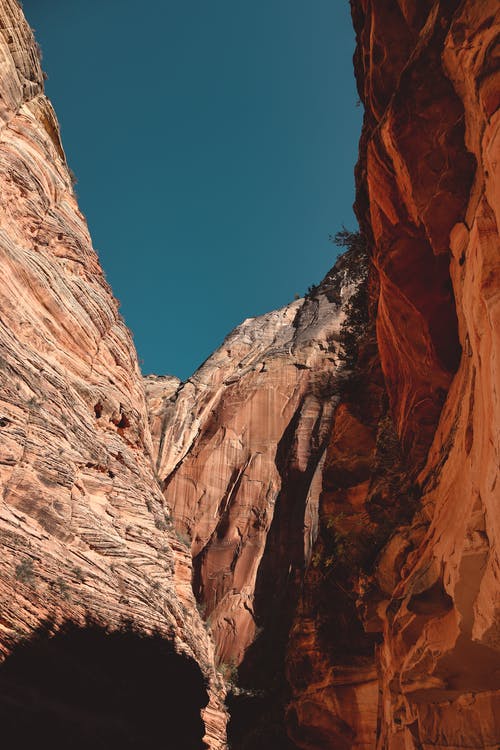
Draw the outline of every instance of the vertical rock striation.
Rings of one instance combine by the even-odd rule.
[[[247,687],[247,713],[233,709],[244,728],[235,745],[251,747],[264,743],[248,690],[263,689],[268,701],[286,703],[287,746],[316,750],[330,745],[341,748],[497,747],[500,740],[499,714],[498,561],[499,374],[498,101],[498,10],[492,1],[434,2],[352,0],[351,6],[358,39],[355,68],[366,113],[357,172],[357,213],[371,253],[369,321],[360,339],[352,377],[341,382],[328,346],[307,347],[307,360],[297,339],[307,302],[244,324],[229,337],[219,351],[184,385],[149,383],[157,466],[176,526],[191,545],[195,561],[194,591],[213,631],[220,660],[230,675],[238,663],[240,684]],[[287,676],[276,694],[263,677],[266,668]],[[333,306],[323,322],[327,342],[333,314]]]
[[[344,315],[342,304],[353,290],[344,262],[339,264],[305,300],[298,300],[280,310],[244,322],[228,336],[222,345],[186,383],[177,385],[172,379],[149,377],[146,382],[157,469],[176,530],[191,547],[194,563],[194,588],[200,606],[214,636],[220,663],[239,665],[272,606],[281,606],[290,587],[294,588],[309,561],[316,536],[321,471],[339,383],[338,336]],[[256,611],[256,587],[268,587],[273,586]]]
[[[144,659],[164,666],[167,693],[170,668],[203,709],[209,747],[224,748],[224,690],[214,659],[232,687],[230,734],[234,748],[364,749],[497,748],[500,744],[499,431],[500,294],[499,187],[500,14],[495,0],[350,0],[358,42],[354,66],[366,111],[357,172],[357,214],[372,257],[367,285],[355,253],[349,252],[305,299],[241,324],[185,384],[172,377],[141,377],[133,344],[103,274],[75,199],[55,116],[45,95],[36,44],[16,1],[0,0],[0,528],[0,654],[0,712],[9,722],[11,700],[20,715],[46,660],[108,660],[107,644],[136,661],[132,681],[142,679]],[[62,699],[54,679],[51,712]],[[154,656],[166,638],[174,649]],[[202,743],[192,717],[192,743]],[[162,670],[152,668],[160,692]],[[141,702],[137,690],[123,699]]]
[[[498,168],[500,78],[498,60],[500,16],[496,2],[469,0],[462,2],[352,2],[358,41],[356,68],[366,113],[358,172],[358,213],[364,229],[373,239],[373,256],[380,288],[376,321],[379,352],[397,430],[412,458],[411,469],[422,491],[421,510],[413,523],[395,535],[378,563],[382,644],[379,649],[379,670],[382,692],[376,741],[379,748],[496,747],[500,741],[499,560],[499,431],[500,265]]]

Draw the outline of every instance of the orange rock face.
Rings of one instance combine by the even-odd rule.
[[[378,563],[386,594],[378,604],[383,638],[379,651],[382,694],[379,710],[378,748],[495,747],[500,740],[499,565],[499,428],[500,266],[498,169],[500,81],[498,69],[499,8],[493,1],[455,3],[353,3],[358,36],[357,72],[367,111],[358,176],[360,219],[373,236],[374,257],[380,282],[377,322],[379,351],[397,429],[411,453],[422,492],[422,510],[410,527],[396,535]]]
[[[275,558],[275,576],[283,576],[283,591],[289,579],[296,581],[309,560],[316,532],[322,466],[334,407],[339,327],[343,319],[342,300],[351,290],[340,269],[308,298],[261,317],[244,321],[188,381],[176,389],[171,379],[148,378],[146,382],[153,438],[157,452],[157,470],[165,485],[164,493],[177,531],[190,544],[193,556],[195,593],[216,641],[218,660],[225,664],[239,664],[255,637],[260,613],[255,611],[255,590],[266,566]],[[286,564],[285,572],[277,569]]]
[[[357,211],[372,257],[367,318],[357,336],[355,362],[346,366],[340,331],[359,290],[346,257],[306,299],[242,324],[185,384],[172,377],[141,377],[133,344],[102,273],[74,195],[55,116],[43,92],[42,74],[32,34],[15,0],[0,0],[0,485],[0,654],[0,723],[7,728],[11,702],[21,714],[37,680],[16,664],[44,671],[48,655],[105,654],[108,643],[124,658],[150,659],[161,692],[161,670],[178,674],[178,712],[185,704],[182,689],[197,695],[193,726],[202,707],[208,746],[225,748],[224,686],[213,662],[232,683],[230,734],[233,748],[421,750],[429,748],[497,748],[500,744],[500,478],[500,356],[499,11],[495,1],[351,0],[358,45],[354,64],[366,112],[357,171]],[[148,644],[167,641],[175,650],[156,659]],[[61,697],[48,701],[49,718]]]
[[[143,386],[134,346],[103,275],[74,195],[54,113],[43,92],[42,74],[33,37],[16,1],[2,0],[0,7],[0,443],[0,537],[2,548],[0,563],[0,652],[6,657],[15,645],[49,620],[54,633],[65,621],[82,624],[89,618],[112,630],[119,630],[126,620],[142,634],[157,630],[174,642],[178,651],[195,660],[211,688],[205,715],[208,743],[214,748],[224,746],[223,692],[214,668],[212,646],[195,608],[191,587],[191,559],[166,525],[163,496],[155,478]]]
[[[163,480],[165,498],[180,537],[190,544],[194,568],[193,584],[200,611],[208,622],[215,641],[217,658],[227,679],[234,680],[238,668],[242,690],[244,722],[252,724],[250,742],[283,742],[292,747],[284,732],[283,710],[289,696],[284,673],[286,644],[303,581],[318,534],[319,501],[332,421],[346,372],[339,340],[347,302],[358,286],[348,259],[342,259],[311,295],[280,310],[243,322],[187,383],[180,384],[169,378],[147,377],[146,384],[158,476]],[[235,718],[230,741],[238,748],[240,726]]]
[[[306,362],[290,328],[293,307],[242,326],[190,381],[173,393],[173,384],[149,383],[157,466],[177,528],[188,537],[195,560],[195,592],[213,631],[220,660],[228,667],[239,664],[240,684],[249,689],[263,687],[268,700],[286,704],[287,746],[315,750],[330,746],[344,748],[496,747],[500,741],[499,708],[498,568],[499,359],[498,116],[498,10],[494,2],[443,3],[352,1],[357,38],[356,71],[366,111],[357,176],[357,210],[374,259],[370,283],[372,331],[368,329],[358,359],[357,380],[318,399],[316,376],[335,382],[335,364],[320,349]],[[275,694],[257,677],[267,667],[286,673],[286,685]],[[257,727],[245,729],[256,746],[262,741]],[[296,363],[313,366],[296,374]]]

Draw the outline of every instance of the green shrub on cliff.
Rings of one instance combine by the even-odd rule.
[[[18,564],[15,569],[15,576],[17,580],[23,583],[28,584],[32,584],[35,577],[33,567],[33,561],[30,559],[25,559]]]
[[[368,303],[368,293],[367,289],[369,261],[365,237],[359,232],[352,232],[344,227],[331,237],[331,241],[339,247],[347,249],[342,259],[345,271],[345,280],[355,287],[344,307],[345,318],[340,330],[340,347],[339,357],[350,371],[354,368],[358,359],[359,345],[366,331],[369,322]]]

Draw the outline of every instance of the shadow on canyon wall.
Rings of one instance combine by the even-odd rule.
[[[50,624],[46,624],[31,639],[20,643],[0,667],[0,719],[3,746],[20,750],[30,750],[34,747],[49,747],[53,750],[89,750],[155,750],[160,747],[181,750],[203,750],[206,746],[202,740],[204,728],[199,712],[209,701],[202,674],[193,660],[175,653],[173,646],[160,635],[143,636],[126,627],[122,631],[110,633],[93,622],[84,627],[68,624],[54,635],[50,635]]]

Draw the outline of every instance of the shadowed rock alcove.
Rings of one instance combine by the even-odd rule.
[[[182,750],[203,750],[206,746],[202,740],[204,728],[199,711],[209,702],[206,687],[201,672],[193,660],[176,654],[171,644],[159,635],[143,636],[128,628],[112,634],[93,623],[81,628],[71,624],[51,637],[48,626],[37,632],[34,638],[17,646],[10,657],[0,667],[0,720],[3,746],[20,750],[31,750],[35,747],[49,747],[53,750],[151,750],[171,749]]]

